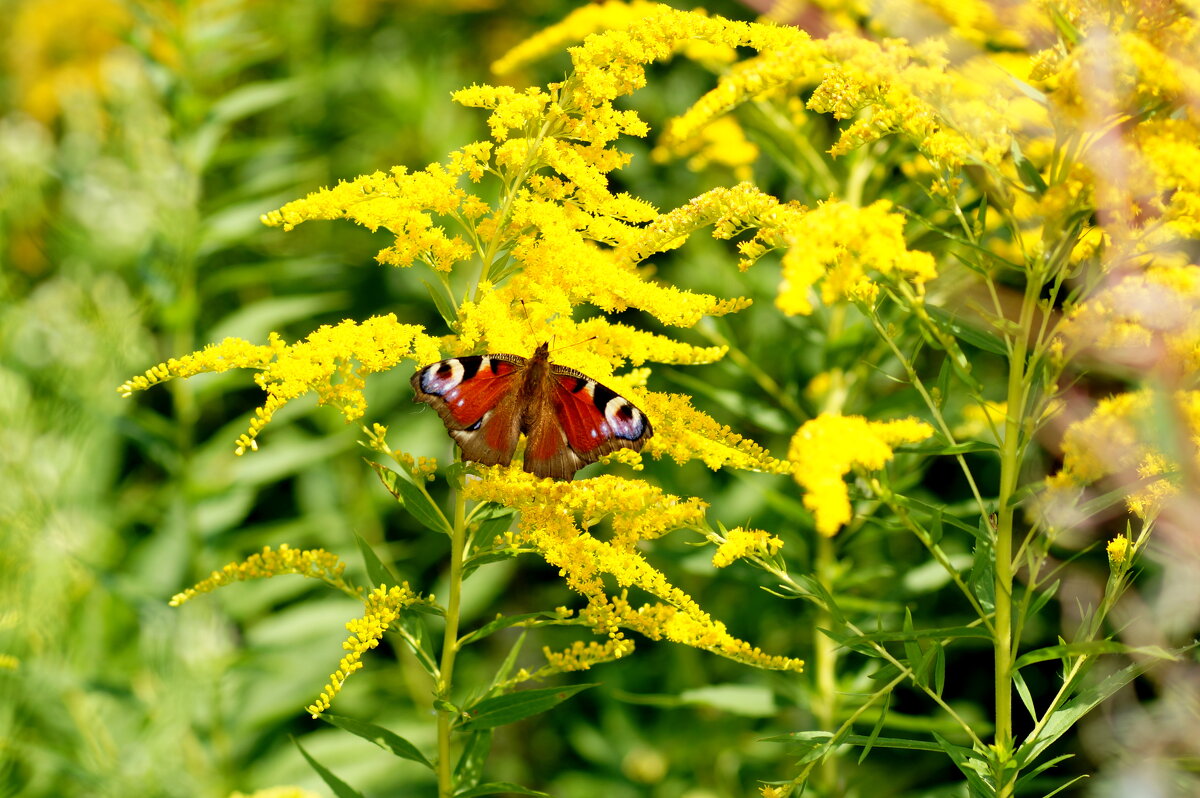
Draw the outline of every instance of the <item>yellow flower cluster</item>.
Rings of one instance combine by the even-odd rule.
[[[20,666],[20,660],[15,656],[7,654],[0,654],[0,670],[17,670]]]
[[[783,278],[776,304],[784,313],[806,315],[812,312],[810,290],[820,280],[822,301],[828,304],[843,299],[870,304],[878,294],[878,284],[867,275],[869,270],[887,279],[912,285],[919,299],[925,282],[936,277],[935,260],[927,253],[908,249],[903,235],[904,217],[892,212],[890,203],[881,200],[865,208],[858,208],[842,202],[828,202],[805,214],[798,224],[788,227],[786,231],[790,246],[783,258]]]
[[[1073,423],[1067,428],[1062,442],[1063,468],[1047,480],[1051,500],[1059,498],[1065,490],[1095,483],[1107,477],[1115,477],[1130,490],[1125,503],[1129,510],[1142,519],[1152,519],[1179,489],[1170,476],[1183,467],[1171,455],[1175,451],[1191,459],[1191,468],[1200,465],[1200,391],[1179,391],[1167,396],[1147,390],[1122,394],[1101,401],[1087,418]],[[1171,420],[1178,429],[1177,434],[1164,437],[1153,425],[1164,420]],[[1178,441],[1178,448],[1168,445]]]
[[[843,477],[853,469],[879,470],[893,458],[893,447],[899,444],[920,442],[931,436],[934,431],[929,425],[914,418],[875,423],[861,417],[824,414],[805,423],[793,437],[789,451],[793,477],[805,489],[804,504],[815,516],[817,530],[821,535],[832,536],[853,517],[848,490]]]
[[[715,621],[688,596],[648,563],[638,547],[641,542],[654,539],[678,528],[698,525],[703,521],[704,505],[697,499],[681,500],[643,482],[607,476],[573,482],[541,480],[514,468],[485,468],[482,481],[469,483],[464,491],[468,499],[492,501],[517,509],[521,515],[517,531],[508,533],[509,544],[533,547],[562,576],[569,587],[587,598],[588,607],[580,613],[592,628],[614,640],[622,640],[621,628],[632,629],[655,639],[664,638],[765,667],[799,669],[803,664],[789,658],[768,656],[728,633],[722,623]],[[662,602],[633,610],[625,599],[608,596],[604,578],[610,577],[620,589],[637,588]],[[611,534],[604,541],[589,531],[605,518],[611,518]]]
[[[651,158],[661,163],[677,157],[686,157],[688,169],[699,172],[713,165],[729,169],[737,180],[750,180],[752,176],[752,166],[758,159],[760,152],[759,147],[748,139],[742,127],[733,116],[725,115],[716,118],[702,127],[690,137],[677,142],[661,143],[651,152]]]
[[[189,355],[154,366],[144,374],[125,383],[117,389],[125,396],[169,379],[241,368],[256,368],[255,382],[268,394],[265,403],[257,409],[248,429],[237,441],[237,454],[257,448],[257,436],[278,410],[289,401],[311,392],[317,394],[319,403],[337,406],[349,422],[363,416],[366,406],[362,391],[365,375],[391,369],[406,358],[425,364],[439,358],[439,341],[425,334],[422,327],[399,323],[392,313],[359,323],[348,320],[333,326],[322,326],[301,342],[289,345],[272,333],[269,345],[253,345],[241,339],[229,339]]]
[[[712,558],[713,565],[718,568],[723,568],[744,557],[756,555],[774,556],[783,545],[783,541],[767,531],[737,527],[724,533],[723,538]]]
[[[687,395],[648,392],[638,397],[639,405],[654,422],[655,435],[648,443],[645,450],[657,457],[668,456],[680,464],[693,460],[699,460],[713,470],[724,467],[775,473],[788,473],[791,468],[788,464],[773,457],[760,445],[736,433],[695,408]]]
[[[93,92],[102,96],[111,91],[105,70],[122,55],[121,50],[134,20],[129,8],[117,0],[25,0],[7,7],[4,61],[18,107],[44,122],[50,122],[78,93]]]
[[[647,603],[635,609],[623,594],[615,597],[600,597],[579,613],[580,617],[589,622],[597,634],[607,632],[612,638],[621,639],[620,629],[628,629],[656,641],[664,639],[710,652],[737,662],[768,669],[801,672],[805,663],[799,659],[769,654],[743,640],[730,635],[723,623],[714,619],[693,603],[682,607],[667,602]]]
[[[1085,302],[1071,310],[1061,330],[1066,347],[1064,354],[1070,357],[1087,350],[1140,367],[1171,370],[1176,376],[1194,375],[1200,368],[1200,267],[1192,264],[1171,265],[1169,258],[1159,258],[1156,263],[1141,271],[1128,273],[1094,294]]]
[[[306,708],[314,719],[329,708],[333,699],[340,691],[346,679],[353,673],[363,667],[361,660],[363,653],[378,646],[385,632],[400,616],[401,611],[420,600],[410,589],[407,583],[389,588],[381,584],[365,598],[364,616],[347,622],[346,627],[351,634],[343,644],[343,649],[348,650],[317,700]]]
[[[575,641],[570,649],[559,652],[552,651],[547,647],[543,648],[543,653],[547,660],[550,669],[554,672],[568,672],[588,670],[593,665],[614,661],[632,653],[634,646],[632,641],[611,638],[602,642],[596,641],[583,642]]]
[[[1111,566],[1116,567],[1123,565],[1129,557],[1132,544],[1129,538],[1120,536],[1110,541],[1106,548],[1107,556]]]
[[[352,589],[342,578],[346,565],[335,555],[323,549],[301,550],[293,549],[283,543],[276,551],[267,546],[259,553],[252,555],[242,562],[229,563],[192,587],[172,597],[169,606],[178,606],[199,595],[235,582],[271,577],[284,574],[298,574],[308,578],[318,579],[332,586],[348,590]]]
[[[904,217],[883,200],[862,209],[843,202],[826,202],[811,210],[796,203],[782,203],[751,184],[742,183],[730,188],[715,188],[695,198],[686,205],[662,215],[619,248],[621,256],[637,263],[649,254],[678,246],[698,229],[711,225],[714,238],[729,239],[755,228],[755,235],[737,243],[742,257],[738,267],[745,270],[771,250],[788,247],[783,259],[783,278],[776,304],[788,314],[811,314],[810,292],[819,281],[822,300],[827,303],[843,300],[870,302],[878,295],[878,284],[871,275],[890,283],[906,282],[920,298],[925,283],[936,276],[935,260],[927,253],[908,249],[904,236]]]
[[[403,166],[395,166],[389,173],[377,172],[313,193],[262,216],[263,223],[289,230],[307,220],[349,219],[373,231],[383,227],[394,235],[393,246],[383,249],[376,257],[380,263],[406,267],[420,261],[439,271],[449,271],[455,263],[468,259],[476,250],[460,236],[449,236],[435,221],[431,213],[466,220],[482,214],[488,208],[480,199],[457,186],[463,174],[474,180],[482,179],[491,150],[491,143],[484,142],[469,145],[452,154],[450,165],[432,164],[422,171],[410,172]]]

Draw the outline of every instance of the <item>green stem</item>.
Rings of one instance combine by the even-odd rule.
[[[812,707],[817,728],[833,730],[838,713],[838,696],[836,680],[836,670],[838,657],[836,644],[820,630],[835,628],[833,619],[828,609],[822,606],[818,611],[813,630],[815,693]],[[816,577],[826,590],[833,592],[837,563],[833,540],[818,533],[815,568]],[[835,756],[825,756],[821,763],[819,773],[821,795],[836,795],[838,764]]]
[[[1035,269],[1028,276],[1017,332],[1012,341],[1007,391],[1007,408],[1001,452],[1001,467],[995,535],[994,624],[994,640],[995,740],[1001,770],[997,775],[997,797],[1006,798],[1014,794],[1015,774],[1002,767],[1011,756],[1013,743],[1012,706],[1014,649],[1012,609],[1014,516],[1016,508],[1013,499],[1017,489],[1023,449],[1021,419],[1023,418],[1028,389],[1026,367],[1028,336],[1037,301],[1039,284]]]
[[[451,539],[449,586],[450,593],[445,615],[445,628],[437,689],[438,707],[438,752],[437,769],[439,798],[453,798],[455,788],[451,758],[451,730],[456,714],[451,708],[451,696],[454,665],[458,649],[458,632],[466,532],[466,502],[460,489],[455,496],[454,522]]]

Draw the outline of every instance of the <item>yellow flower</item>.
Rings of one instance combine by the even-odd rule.
[[[853,469],[879,470],[893,458],[893,446],[904,443],[915,443],[930,437],[934,432],[929,425],[914,418],[884,422],[873,422],[858,416],[821,415],[804,424],[793,437],[789,451],[793,477],[805,489],[804,504],[815,515],[817,532],[830,537],[853,518],[847,486],[842,478]]]
[[[554,672],[568,672],[588,670],[593,665],[614,661],[633,652],[633,643],[622,639],[608,639],[603,642],[591,641],[585,644],[581,641],[576,641],[571,648],[560,652],[553,652],[547,647],[542,650],[549,666],[548,670]]]
[[[1060,331],[1072,356],[1085,349],[1099,350],[1108,357],[1146,367],[1152,366],[1182,375],[1193,374],[1200,369],[1200,268],[1192,264],[1171,264],[1168,259],[1160,258],[1156,263],[1139,272],[1131,272],[1093,294],[1088,300],[1071,311]]]
[[[1124,564],[1129,555],[1131,547],[1131,541],[1122,535],[1110,541],[1106,548],[1110,566],[1115,567]]]
[[[347,622],[346,627],[351,634],[342,647],[349,652],[342,659],[317,700],[306,708],[314,718],[329,708],[333,699],[341,689],[346,679],[353,673],[363,667],[361,659],[363,653],[376,647],[386,631],[400,616],[402,610],[422,600],[410,590],[407,583],[389,588],[381,584],[365,598],[364,616]]]
[[[81,93],[105,95],[110,91],[105,72],[122,54],[123,43],[133,25],[134,19],[125,4],[111,0],[24,0],[8,7],[5,13],[9,27],[4,37],[7,52],[5,57],[18,106],[42,122],[50,122]]]
[[[766,531],[738,527],[724,532],[724,539],[718,547],[712,558],[713,565],[718,568],[724,568],[739,559],[758,554],[762,554],[769,557],[774,555],[783,545],[783,541]]]
[[[456,185],[463,174],[474,177],[483,166],[490,148],[488,143],[475,143],[452,154],[450,168],[436,163],[421,171],[409,172],[404,166],[396,166],[388,173],[378,171],[310,194],[304,199],[291,202],[279,209],[263,215],[264,224],[283,227],[285,232],[308,220],[349,219],[373,231],[383,227],[394,235],[394,244],[377,255],[380,263],[404,267],[420,261],[439,271],[449,271],[454,264],[472,257],[475,249],[460,236],[450,236],[436,223],[430,212],[458,219],[471,195]]]
[[[234,582],[271,577],[284,574],[298,574],[307,578],[318,579],[334,587],[346,590],[352,590],[343,578],[345,564],[335,555],[322,549],[303,550],[293,549],[283,543],[276,551],[267,546],[259,553],[252,555],[242,562],[231,562],[192,587],[172,597],[170,606],[178,606],[202,593],[206,593]]]
[[[903,233],[904,217],[892,212],[890,202],[880,201],[865,208],[857,208],[842,202],[823,203],[786,228],[786,236],[790,246],[783,258],[783,279],[776,305],[788,315],[812,313],[810,293],[817,281],[821,282],[821,300],[827,304],[844,299],[870,304],[878,293],[878,284],[867,272],[873,272],[889,282],[906,282],[922,295],[924,283],[936,277],[935,261],[928,253],[907,249]]]
[[[1072,423],[1065,432],[1062,444],[1063,468],[1047,480],[1051,499],[1055,498],[1067,489],[1094,483],[1107,477],[1116,477],[1130,488],[1125,500],[1128,510],[1144,520],[1154,517],[1165,503],[1180,491],[1174,479],[1164,476],[1180,470],[1180,464],[1160,448],[1166,440],[1180,440],[1179,453],[1190,458],[1193,464],[1200,464],[1200,391],[1178,391],[1168,396],[1158,395],[1148,389],[1133,393],[1121,394],[1099,402],[1087,418]],[[1155,434],[1155,420],[1174,420],[1179,429],[1173,438],[1163,438],[1161,433]]]
[[[691,597],[670,583],[663,574],[651,566],[641,552],[640,543],[658,538],[677,528],[700,525],[705,507],[698,499],[681,500],[643,482],[606,476],[572,482],[543,481],[515,468],[485,468],[482,481],[468,483],[464,493],[468,499],[494,501],[519,510],[519,528],[509,536],[510,544],[533,547],[551,566],[556,567],[568,586],[588,599],[588,607],[579,613],[595,631],[622,641],[621,628],[637,631],[653,639],[664,638],[762,667],[800,670],[803,664],[790,658],[768,655],[729,634],[725,627],[702,610]],[[635,586],[661,602],[634,610],[622,596],[611,596],[606,586],[606,577],[622,590]],[[591,529],[609,517],[612,531],[605,540],[592,534]]]
[[[721,116],[704,126],[690,138],[669,145],[661,144],[650,154],[656,161],[664,162],[677,157],[688,157],[687,166],[693,171],[700,172],[712,165],[729,168],[737,180],[749,180],[752,176],[752,164],[756,162],[760,153],[758,146],[747,139],[741,126],[733,116]]]
[[[970,404],[963,408],[963,421],[954,431],[956,437],[963,438],[988,438],[998,442],[1003,432],[1003,428],[1007,414],[1007,402],[1001,402],[983,401],[982,404]]]
[[[20,666],[20,660],[15,656],[7,654],[0,654],[0,670],[17,670]]]
[[[117,391],[126,396],[172,378],[187,377],[202,373],[216,373],[235,368],[256,369],[255,382],[268,394],[265,403],[257,409],[248,431],[237,440],[237,454],[257,448],[257,435],[287,402],[313,391],[321,404],[331,404],[340,409],[348,422],[362,417],[366,407],[362,391],[365,375],[389,370],[405,359],[426,363],[439,359],[438,340],[425,335],[421,326],[400,324],[392,313],[370,319],[360,324],[347,320],[335,326],[322,326],[304,341],[289,346],[273,333],[269,344],[257,346],[232,338],[194,353],[159,364],[120,386]]]

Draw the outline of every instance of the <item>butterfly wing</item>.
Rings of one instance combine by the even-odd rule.
[[[437,411],[451,437],[462,447],[463,459],[487,465],[507,464],[511,461],[520,433],[520,411],[517,393],[526,359],[513,355],[482,355],[447,359],[422,368],[413,376],[411,382],[415,391],[414,401],[427,403]]]
[[[581,373],[561,366],[551,366],[551,412],[538,414],[527,432],[528,442],[524,462],[525,470],[543,477],[548,476],[558,479],[570,479],[579,468],[596,461],[604,455],[625,447],[639,452],[653,433],[652,426],[643,413],[625,398]]]

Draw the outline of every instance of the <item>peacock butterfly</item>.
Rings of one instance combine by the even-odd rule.
[[[640,410],[623,397],[580,372],[550,363],[548,344],[542,343],[530,358],[507,354],[476,355],[448,359],[420,368],[411,380],[415,392],[414,401],[427,403],[438,412],[450,435],[462,449],[463,459],[487,465],[510,464],[521,432],[528,436],[523,469],[539,477],[570,480],[579,469],[622,447],[638,451],[653,434],[651,424]]]

